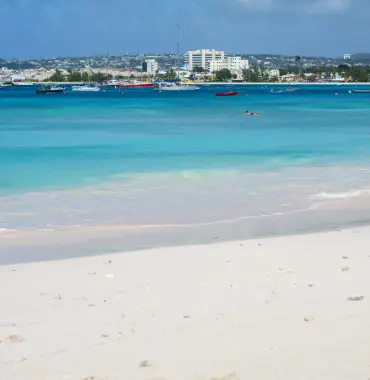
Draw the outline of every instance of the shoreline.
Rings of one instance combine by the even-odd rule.
[[[368,249],[370,242],[370,226],[347,230],[219,243],[210,245],[175,247],[55,261],[0,266],[1,283],[0,298],[3,308],[0,323],[1,373],[8,379],[37,380],[41,377],[50,378],[110,380],[162,379],[197,380],[238,380],[250,377],[259,380],[330,379],[362,379],[368,377],[368,357],[370,338],[364,332],[370,328],[370,309],[368,305],[370,294],[370,259]]]
[[[14,265],[21,265],[103,257],[109,255],[132,254],[148,251],[154,251],[164,249],[183,249],[187,248],[216,246],[220,244],[231,244],[242,241],[249,242],[267,239],[291,238],[322,234],[327,234],[361,228],[370,228],[370,219],[361,219],[330,225],[323,227],[312,227],[281,230],[277,228],[263,232],[258,232],[251,235],[238,232],[234,235],[222,234],[225,225],[232,226],[238,231],[245,228],[242,222],[232,222],[216,223],[221,229],[199,230],[195,227],[185,227],[177,226],[173,227],[159,226],[109,225],[17,230],[13,229],[0,229],[0,267]],[[273,225],[280,224],[280,220],[272,219]],[[309,220],[314,220],[317,216],[312,214]]]
[[[231,83],[225,82],[197,82],[195,81],[191,83],[193,84],[208,85],[268,85],[282,85],[286,86],[293,85],[298,85],[311,86],[315,85],[324,86],[352,86],[361,85],[370,86],[370,82],[346,83],[348,82],[342,83],[343,82],[325,83],[317,83],[295,82],[235,82]]]
[[[308,86],[317,85],[321,86],[325,85],[330,86],[354,86],[359,85],[370,86],[370,82],[342,82],[324,83],[316,82],[312,83],[302,82],[231,82],[233,83],[225,82],[207,82],[189,81],[185,81],[191,84],[208,85],[243,85],[241,86],[250,85],[282,85],[286,86],[293,85],[301,85]],[[29,82],[29,85],[48,85],[52,84],[57,85],[77,85],[90,84],[87,82]],[[21,88],[23,86],[17,86]],[[94,84],[98,84],[97,82]]]

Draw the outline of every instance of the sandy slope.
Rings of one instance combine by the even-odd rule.
[[[302,380],[309,379],[338,380],[342,379],[367,380],[370,376],[370,227],[319,234],[225,243],[206,246],[171,248],[61,261],[4,266],[0,268],[0,378],[30,380],[104,380],[148,379],[163,380],[250,380]]]

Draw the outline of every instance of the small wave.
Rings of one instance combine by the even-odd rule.
[[[364,193],[369,193],[370,191],[370,190],[352,190],[352,191],[337,193],[330,193],[322,192],[311,196],[311,199],[317,200],[330,199],[345,199],[357,197]]]
[[[190,223],[170,224],[154,224],[132,225],[109,225],[111,224],[103,225],[81,225],[61,226],[54,228],[44,228],[21,230],[8,230],[6,231],[29,232],[38,232],[43,233],[77,231],[87,230],[104,231],[117,231],[122,230],[126,231],[135,230],[160,229],[167,228],[184,228],[203,227],[215,225],[230,224],[243,221],[244,220],[250,220],[264,218],[270,218],[284,216],[312,211],[318,209],[318,205],[310,205],[309,207],[293,210],[283,212],[265,213],[254,215],[242,216],[229,219],[225,219],[210,221]]]

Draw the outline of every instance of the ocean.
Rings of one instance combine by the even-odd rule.
[[[349,94],[349,85],[305,85],[299,86],[229,85],[223,86],[203,86],[199,92],[177,93],[157,93],[149,89],[117,90],[95,93],[72,93],[36,96],[34,88],[0,88],[0,263],[51,259],[172,245],[199,244],[274,235],[330,230],[370,222],[370,94]],[[237,97],[215,97],[213,92],[231,90],[241,91]],[[243,116],[245,110],[261,112],[260,116]],[[294,92],[271,92],[277,89],[294,89]]]

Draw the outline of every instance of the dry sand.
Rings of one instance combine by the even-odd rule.
[[[22,379],[27,380],[134,380],[138,379],[161,380],[339,380],[344,379],[369,380],[370,373],[370,227],[328,233],[224,243],[204,246],[170,248],[77,259],[4,266],[0,267],[0,342],[0,380]]]

